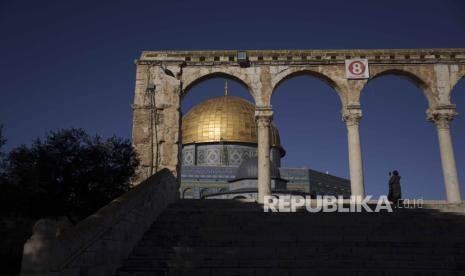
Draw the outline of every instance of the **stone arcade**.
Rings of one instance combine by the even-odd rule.
[[[362,107],[360,103],[360,93],[367,82],[382,75],[392,74],[404,76],[420,88],[428,101],[427,119],[436,125],[439,141],[445,188],[448,202],[460,202],[461,198],[453,148],[450,133],[450,123],[457,114],[454,103],[449,100],[453,86],[465,75],[465,53],[463,49],[408,49],[403,50],[330,50],[251,51],[241,52],[245,59],[238,60],[238,51],[144,51],[137,62],[137,77],[134,102],[133,144],[141,157],[141,166],[139,172],[139,180],[144,179],[162,168],[168,168],[178,177],[180,172],[181,117],[180,108],[182,97],[188,93],[191,87],[206,79],[219,76],[236,80],[246,87],[256,102],[255,115],[257,122],[259,200],[270,193],[270,133],[273,111],[270,102],[274,90],[283,80],[302,74],[312,75],[328,83],[338,95],[342,104],[342,118],[347,127],[351,189],[352,195],[364,196],[363,166],[359,133],[359,125],[362,114]],[[350,58],[366,58],[369,62],[370,79],[354,80],[345,78],[344,61]]]
[[[190,109],[182,119],[182,161],[180,194],[182,199],[199,198],[243,199],[252,200],[257,200],[257,176],[258,172],[257,147],[257,125],[255,119],[255,105],[239,97],[229,95],[226,81],[225,90],[225,95],[204,101]],[[315,196],[320,195],[340,195],[346,197],[350,197],[350,181],[328,174],[305,168],[281,168],[281,159],[286,153],[282,145],[278,129],[273,122],[270,126],[271,144],[270,151],[271,183],[272,193],[276,196],[287,194],[295,194]]]

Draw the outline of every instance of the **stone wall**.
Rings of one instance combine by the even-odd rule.
[[[127,257],[146,231],[168,204],[176,201],[178,197],[177,186],[177,181],[173,174],[167,169],[163,169],[126,193],[113,201],[73,227],[61,231],[57,222],[49,219],[39,220],[34,226],[32,236],[24,245],[21,275],[114,275],[116,270]]]

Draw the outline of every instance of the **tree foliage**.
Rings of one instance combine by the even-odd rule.
[[[6,143],[7,141],[3,134],[3,125],[0,125],[0,177],[2,177],[4,173],[5,165],[5,154],[3,151],[3,147]]]
[[[6,198],[11,210],[37,217],[51,216],[53,217],[66,216],[74,222],[91,214],[129,189],[130,181],[138,164],[138,160],[129,140],[125,140],[114,137],[107,139],[103,139],[99,136],[89,136],[83,129],[66,129],[49,133],[44,140],[38,139],[34,140],[31,146],[24,145],[14,149],[8,154],[6,170],[7,180],[12,198]]]

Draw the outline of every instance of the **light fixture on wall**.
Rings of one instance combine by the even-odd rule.
[[[248,59],[247,52],[245,51],[238,51],[237,54],[237,61],[241,67],[248,67],[250,64]]]
[[[238,51],[237,56],[238,63],[239,62],[247,62],[248,60],[247,53],[244,51]]]

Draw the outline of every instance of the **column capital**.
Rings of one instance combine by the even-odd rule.
[[[449,129],[451,123],[455,116],[459,115],[458,114],[455,109],[448,106],[444,108],[439,107],[432,109],[428,109],[426,113],[427,113],[427,120],[433,123],[437,126],[438,129]]]
[[[256,117],[263,116],[270,116],[270,118],[273,114],[272,107],[270,106],[256,106],[255,109],[255,115]]]
[[[359,105],[355,106],[348,106],[344,107],[344,108],[341,113],[342,113],[342,118],[344,122],[345,122],[347,126],[351,126],[358,125],[362,117],[362,111]]]
[[[273,112],[271,106],[267,106],[263,107],[256,106],[255,113],[255,117],[259,126],[262,124],[264,124],[269,125],[271,122],[273,118]]]

